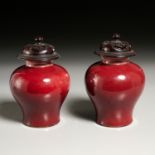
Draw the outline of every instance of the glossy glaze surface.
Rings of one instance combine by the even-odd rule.
[[[93,103],[96,110],[97,122],[99,124],[105,126],[114,127],[118,127],[125,126],[131,123],[132,121],[132,115],[135,104],[139,97],[143,89],[145,79],[143,71],[139,66],[129,61],[125,62],[120,62],[108,64],[106,64],[102,62],[98,62],[90,66],[87,71],[85,78],[87,91],[89,96]]]
[[[35,66],[31,67],[25,65],[18,68],[12,73],[10,80],[10,85],[12,93],[14,97],[20,106],[23,112],[23,121],[26,125],[34,127],[42,127],[51,126],[59,122],[60,109],[63,102],[69,90],[69,83],[70,79],[68,74],[66,70],[62,67],[55,64],[50,64],[48,65]]]

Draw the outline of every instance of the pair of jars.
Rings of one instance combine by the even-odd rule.
[[[101,61],[95,63],[88,68],[85,77],[85,81],[87,92],[93,104],[96,111],[96,122],[101,125],[111,127],[119,127],[129,125],[132,121],[132,115],[135,104],[141,94],[144,87],[145,78],[143,70],[138,65],[131,62],[128,58],[135,55],[135,53],[128,42],[120,40],[120,36],[118,34],[114,34],[112,40],[103,42],[100,47],[101,50],[94,52],[101,57]],[[60,118],[60,109],[69,91],[70,79],[68,72],[62,67],[52,62],[60,56],[56,52],[54,46],[43,42],[43,38],[37,37],[35,43],[26,45],[20,55],[19,53],[19,58],[25,60],[26,64],[18,68],[12,73],[10,80],[10,86],[12,94],[19,105],[23,113],[23,123],[28,126],[35,127],[46,127],[54,125],[58,123]]]

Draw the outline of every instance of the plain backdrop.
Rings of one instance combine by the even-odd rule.
[[[25,1],[21,3],[6,3],[5,7],[1,6],[0,21],[0,151],[2,155],[30,155],[34,154],[41,155],[79,155],[77,154],[86,155],[102,154],[111,155],[133,155],[137,154],[144,155],[150,155],[155,154],[155,150],[154,146],[155,142],[155,120],[154,122],[155,115],[154,111],[155,107],[154,101],[155,83],[154,63],[155,55],[155,38],[154,5],[141,2],[138,4],[127,2],[122,6],[117,3],[107,3],[87,2],[87,4],[75,2],[73,6],[65,5],[58,1],[58,4],[53,2],[39,1],[36,3]],[[93,63],[101,59],[92,53],[97,49],[102,41],[111,39],[112,34],[116,32],[120,33],[123,40],[129,41],[137,54],[132,60],[143,68],[146,76],[146,83],[144,91],[136,106],[134,113],[134,122],[129,126],[121,128],[108,128],[100,126],[95,123],[95,115],[94,110],[85,90],[84,77],[87,68]],[[68,71],[71,77],[71,86],[70,91],[65,101],[61,110],[61,122],[57,125],[49,128],[41,129],[30,128],[25,126],[21,123],[22,115],[18,106],[15,102],[10,92],[9,85],[9,80],[12,70],[25,63],[16,59],[17,54],[22,51],[25,44],[34,43],[34,37],[39,35],[43,36],[46,42],[50,43],[55,46],[56,50],[62,57],[54,62],[65,67]]]

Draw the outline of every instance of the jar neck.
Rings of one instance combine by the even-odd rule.
[[[53,64],[51,61],[51,60],[46,61],[34,60],[26,60],[25,63],[26,66],[31,67],[38,67],[47,66]]]
[[[127,57],[120,58],[110,57],[100,57],[102,58],[102,62],[105,64],[116,64],[125,63],[129,62],[129,58]]]

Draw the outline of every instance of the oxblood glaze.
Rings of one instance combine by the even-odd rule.
[[[132,115],[135,104],[139,97],[143,89],[145,79],[143,71],[139,66],[129,61],[125,61],[127,62],[119,62],[107,64],[102,62],[98,62],[90,66],[87,71],[85,79],[86,83],[86,86],[88,94],[94,105],[96,110],[97,119],[97,123],[104,126],[114,127],[118,127],[125,126],[131,123],[132,121]]]
[[[25,65],[18,68],[13,72],[10,81],[10,85],[12,93],[14,97],[19,104],[23,112],[23,121],[26,125],[34,127],[42,127],[51,126],[59,122],[59,115],[61,106],[69,90],[69,83],[70,79],[68,74],[66,70],[62,67],[55,64],[46,64],[48,65],[32,66],[27,66]]]

